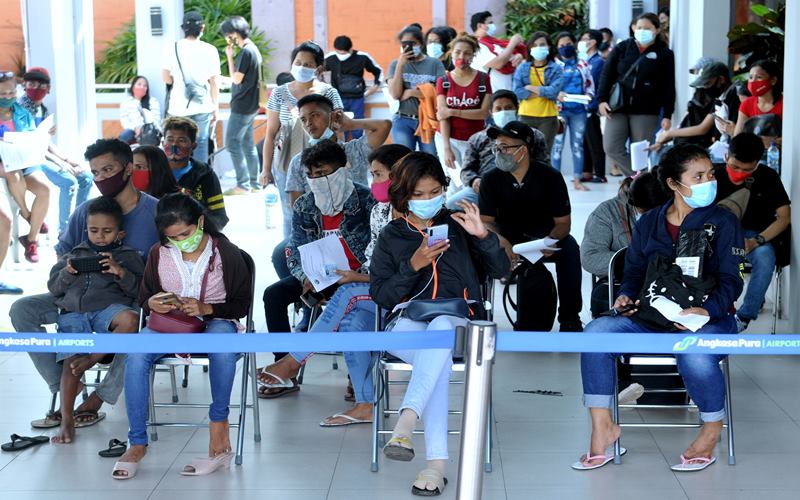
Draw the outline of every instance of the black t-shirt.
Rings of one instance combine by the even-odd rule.
[[[241,49],[236,58],[235,64],[236,72],[244,73],[244,78],[240,84],[233,84],[231,88],[231,111],[235,113],[244,114],[251,114],[256,112],[259,108],[259,88],[260,70],[262,59],[257,47],[252,42],[248,42]]]
[[[554,218],[570,215],[571,207],[566,185],[560,173],[544,163],[532,163],[521,184],[516,181],[512,174],[496,169],[491,170],[483,177],[480,188],[479,204],[482,215],[493,217],[501,235],[509,240],[512,245],[548,236],[554,227]]]
[[[741,221],[742,227],[746,230],[761,232],[776,220],[776,211],[779,207],[790,205],[790,200],[778,174],[773,170],[762,165],[754,171],[750,198],[744,215]],[[718,185],[718,191],[716,201],[726,198],[736,191],[744,188],[744,184],[740,185],[733,184],[727,174],[726,167],[722,166],[717,168],[715,173]]]

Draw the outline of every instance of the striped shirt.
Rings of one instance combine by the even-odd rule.
[[[290,91],[287,83],[273,89],[268,100],[267,109],[278,113],[281,124],[290,124],[298,117],[297,106],[297,99]],[[315,81],[313,89],[314,93],[317,93],[326,97],[332,101],[335,109],[343,109],[343,105],[338,91],[333,87],[325,83]]]

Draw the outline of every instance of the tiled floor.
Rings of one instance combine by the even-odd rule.
[[[577,499],[797,499],[800,486],[796,454],[800,446],[800,357],[737,357],[732,360],[737,462],[733,468],[721,460],[703,473],[679,475],[668,468],[693,438],[693,430],[655,429],[626,429],[623,441],[629,452],[621,465],[581,474],[568,467],[587,448],[589,431],[587,415],[580,403],[581,386],[577,354],[500,353],[495,366],[494,387],[495,420],[494,471],[484,477],[484,500]],[[105,409],[109,417],[97,426],[79,430],[74,445],[45,445],[15,454],[0,452],[0,500],[56,499],[77,500],[173,500],[184,497],[193,499],[390,500],[410,498],[409,482],[424,463],[419,458],[410,463],[381,461],[378,473],[369,472],[370,429],[367,425],[327,430],[316,425],[321,418],[344,408],[345,370],[332,371],[329,357],[316,357],[310,363],[301,393],[277,400],[260,402],[262,442],[253,443],[251,426],[247,429],[243,464],[208,477],[188,478],[177,474],[184,464],[207,451],[206,430],[160,428],[158,441],[152,443],[138,476],[131,481],[115,481],[109,476],[114,461],[96,456],[111,438],[126,439],[127,424],[123,402]],[[0,437],[13,433],[33,435],[28,422],[43,415],[49,403],[49,394],[25,353],[0,355]],[[262,197],[247,196],[227,199],[232,221],[225,233],[257,258],[259,291],[275,279],[268,258],[279,236],[263,231]],[[28,294],[43,291],[48,269],[54,260],[46,247],[39,265],[9,264],[3,278],[24,285]],[[588,213],[598,202],[614,195],[615,185],[592,185],[591,193],[571,193],[573,205],[573,235],[580,241]],[[181,399],[203,402],[210,400],[206,374],[194,367],[188,389],[179,389]],[[459,438],[451,437],[450,484],[442,498],[455,498],[455,475]],[[6,312],[13,299],[0,295],[0,332],[11,329]],[[751,328],[753,332],[766,331],[772,304],[768,299],[764,314]],[[158,375],[156,393],[163,399],[170,395],[167,376]],[[562,397],[514,393],[515,389],[560,391]],[[652,411],[625,411],[624,419],[652,419]],[[697,417],[675,410],[666,418],[683,420]],[[450,398],[457,406],[463,393],[456,385]],[[264,331],[263,310],[257,307],[257,325]],[[188,413],[201,422],[204,411],[193,410]],[[500,329],[509,327],[498,310]],[[724,458],[727,448],[720,444],[716,452]],[[588,296],[588,279],[585,275],[583,296]],[[261,354],[259,366],[272,358]],[[787,329],[785,322],[779,322],[779,332]]]

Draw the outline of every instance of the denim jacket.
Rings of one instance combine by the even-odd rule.
[[[371,238],[370,221],[370,215],[372,208],[376,203],[368,187],[355,183],[355,190],[345,202],[343,209],[343,216],[340,227],[341,236],[344,240],[355,257],[363,264],[367,261],[365,252]],[[298,248],[303,245],[322,238],[323,234],[322,214],[315,204],[314,195],[311,191],[298,198],[293,208],[292,227],[292,237],[286,249],[287,264],[292,275],[302,283],[306,277],[302,269]]]
[[[539,93],[539,97],[546,98],[555,101],[563,85],[563,70],[559,64],[553,61],[549,61],[544,71],[545,81],[545,85],[540,87]],[[513,76],[513,91],[521,101],[529,98],[532,94],[525,87],[531,84],[530,77],[532,62],[526,61],[518,66]]]

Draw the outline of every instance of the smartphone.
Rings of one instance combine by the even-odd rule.
[[[402,42],[401,44],[403,51],[408,53],[413,52],[414,43],[412,42]]]
[[[445,223],[440,225],[438,225],[426,228],[426,232],[428,237],[428,246],[430,247],[448,239],[448,227]]]
[[[309,291],[301,295],[300,298],[303,303],[310,308],[313,308],[321,302],[326,299],[322,293],[309,290]]]
[[[635,304],[627,304],[617,308],[612,309],[615,312],[614,315],[620,315],[635,309],[637,309],[638,306]]]
[[[169,292],[167,293],[159,294],[156,296],[160,303],[164,305],[171,305],[178,306],[183,305],[179,297],[174,293]]]
[[[100,264],[100,260],[104,260],[108,257],[98,255],[97,256],[81,257],[70,259],[71,266],[80,274],[94,272],[101,272],[107,267]]]

